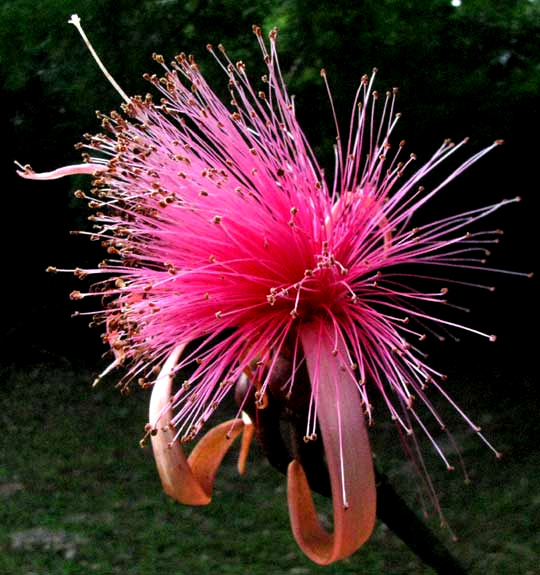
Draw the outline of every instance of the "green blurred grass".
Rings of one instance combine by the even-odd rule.
[[[99,389],[91,390],[92,374],[57,364],[2,369],[0,460],[0,575],[81,574],[85,573],[142,575],[183,574],[353,574],[427,575],[431,573],[384,525],[378,525],[371,541],[352,558],[327,568],[314,565],[300,553],[289,530],[284,478],[262,460],[256,448],[252,451],[248,472],[243,478],[236,475],[234,455],[220,469],[212,505],[196,509],[177,504],[163,495],[149,448],[138,448],[146,418],[148,392],[136,391],[126,399],[105,382]],[[435,459],[431,467],[446,514],[460,541],[452,544],[448,531],[440,530],[435,516],[427,520],[460,559],[471,568],[470,574],[532,575],[538,572],[540,489],[536,394],[532,381],[513,382],[513,397],[493,392],[481,382],[472,382],[471,404],[466,410],[475,412],[507,456],[498,463],[480,441],[460,424],[456,438],[463,448],[473,481],[466,487],[458,472],[449,475]],[[400,491],[414,506],[416,477],[410,473],[391,427],[381,421],[375,429],[374,446],[378,459]]]

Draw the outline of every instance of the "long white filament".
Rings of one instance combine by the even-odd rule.
[[[131,104],[131,101],[127,94],[124,92],[108,71],[91,44],[84,31],[81,25],[80,19],[77,14],[73,14],[68,21],[68,23],[73,24],[76,28],[81,36],[88,49],[104,75],[118,93],[127,104]]]

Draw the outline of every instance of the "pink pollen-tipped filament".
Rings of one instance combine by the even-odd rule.
[[[25,179],[38,180],[53,180],[62,178],[67,176],[78,175],[92,175],[106,170],[108,166],[97,164],[87,163],[65,166],[51,171],[43,172],[34,172],[32,168],[28,165],[23,166],[17,163],[17,164],[21,169],[17,170],[17,174]]]

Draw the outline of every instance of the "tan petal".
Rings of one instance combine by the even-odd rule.
[[[244,427],[244,422],[240,418],[224,422],[210,429],[200,440],[194,448],[188,458],[188,464],[195,478],[204,491],[208,496],[208,502],[210,500],[215,476],[224,456]]]
[[[300,463],[296,460],[290,463],[288,469],[288,500],[293,533],[299,545],[306,555],[318,564],[328,564],[351,555],[369,538],[374,526],[376,514],[376,491],[372,457],[364,416],[356,383],[351,374],[340,365],[340,358],[347,358],[343,343],[339,341],[335,355],[335,342],[330,330],[322,324],[314,324],[303,329],[301,337],[311,382],[316,379],[318,383],[317,416],[322,436],[331,484],[334,520],[334,532],[329,534],[320,524],[306,476]]]
[[[210,502],[215,474],[223,458],[244,425],[241,419],[225,422],[210,430],[200,441],[187,459],[178,440],[174,440],[175,432],[171,423],[172,417],[171,395],[173,378],[173,370],[185,346],[178,346],[167,359],[153,387],[149,411],[149,420],[155,431],[151,436],[152,447],[156,464],[164,491],[173,498],[182,503],[192,505],[205,505]]]
[[[237,468],[240,475],[244,475],[248,455],[250,446],[252,442],[254,435],[254,426],[246,412],[242,412],[242,419],[244,423],[244,426],[242,434],[240,452],[237,465]]]

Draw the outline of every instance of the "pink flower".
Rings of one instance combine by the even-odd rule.
[[[372,421],[370,396],[378,391],[384,397],[390,416],[414,443],[417,429],[426,434],[449,467],[449,463],[414,406],[423,401],[437,425],[444,425],[428,398],[431,392],[444,395],[487,444],[480,432],[441,387],[441,374],[427,364],[418,346],[425,336],[457,328],[495,339],[447,318],[445,281],[433,270],[446,268],[453,284],[456,269],[483,270],[487,244],[497,243],[499,231],[473,232],[474,223],[517,198],[422,224],[418,213],[443,187],[500,142],[476,153],[434,187],[422,188],[424,177],[466,144],[445,141],[426,163],[416,168],[414,155],[406,156],[403,142],[392,148],[390,138],[399,115],[394,112],[396,91],[379,96],[373,89],[375,74],[363,77],[354,101],[347,140],[337,139],[335,175],[329,180],[321,169],[295,117],[294,103],[288,94],[279,67],[274,30],[268,48],[258,27],[254,29],[268,70],[261,88],[251,85],[242,62],[232,64],[222,47],[209,49],[228,76],[231,102],[226,106],[207,84],[194,59],[180,54],[168,67],[161,56],[153,57],[164,68],[163,77],[147,76],[162,95],[158,103],[149,97],[126,99],[122,112],[102,117],[103,132],[89,137],[83,145],[85,163],[39,176],[27,167],[22,177],[48,179],[75,173],[93,173],[94,187],[90,194],[77,193],[95,208],[91,238],[101,241],[109,255],[98,267],[75,273],[103,277],[88,293],[73,292],[73,299],[92,297],[106,305],[93,316],[105,325],[105,339],[115,355],[111,368],[125,366],[124,384],[137,380],[143,385],[155,381],[148,428],[165,491],[178,500],[198,505],[210,502],[214,474],[232,439],[244,431],[243,461],[253,427],[271,399],[286,406],[302,393],[307,397],[293,407],[305,417],[304,441],[322,439],[333,499],[334,531],[328,534],[318,522],[302,461],[296,458],[288,465],[288,495],[293,532],[302,550],[321,565],[349,556],[370,536],[376,515],[375,484],[367,427]],[[209,431],[186,460],[180,444],[196,437],[229,391],[247,377],[248,385],[239,396],[240,410],[248,413]],[[173,378],[181,369],[192,375],[173,393]]]

